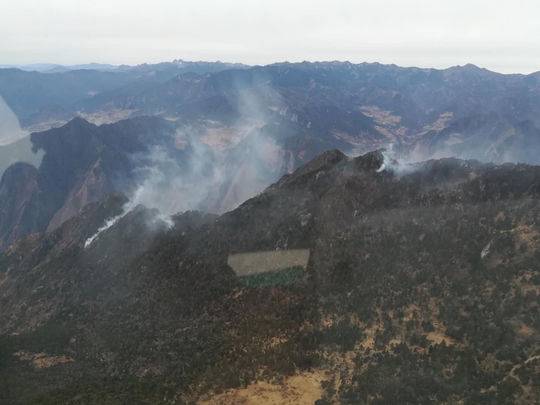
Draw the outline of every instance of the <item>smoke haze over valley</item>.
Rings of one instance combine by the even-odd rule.
[[[137,204],[159,209],[165,217],[188,210],[198,209],[213,213],[223,213],[262,191],[274,181],[325,150],[337,147],[352,157],[382,147],[398,162],[418,162],[432,158],[453,157],[499,163],[510,162],[540,164],[540,80],[538,75],[502,75],[470,65],[443,70],[410,68],[376,64],[353,64],[346,62],[279,64],[252,67],[232,64],[175,61],[168,63],[104,69],[55,69],[55,73],[26,72],[12,69],[0,70],[0,90],[7,100],[3,104],[3,169],[18,160],[27,162],[40,170],[61,170],[51,176],[61,176],[63,153],[89,155],[71,168],[79,171],[61,197],[55,196],[40,220],[29,229],[52,229],[79,212],[85,204],[113,191],[125,192]],[[135,145],[126,131],[124,138],[115,135],[116,129],[136,126],[141,134]],[[103,149],[86,138],[99,132],[108,134],[99,142],[109,146]],[[54,152],[53,164],[40,167],[41,157]],[[43,94],[32,97],[35,86],[28,87],[29,80],[40,84]],[[64,130],[70,146],[52,140]],[[111,145],[125,162],[120,165],[110,150]],[[48,132],[35,132],[30,138],[26,132],[51,128]],[[40,195],[49,193],[47,185]],[[45,102],[55,97],[54,104]]]

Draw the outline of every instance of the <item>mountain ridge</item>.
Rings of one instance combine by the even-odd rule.
[[[182,403],[207,398],[223,403],[241,387],[251,387],[256,381],[277,381],[323,372],[320,400],[344,402],[374,401],[407,403],[419,400],[530,401],[538,395],[533,386],[538,330],[536,316],[538,288],[537,260],[540,237],[539,222],[540,168],[526,165],[497,165],[454,159],[433,160],[415,165],[412,171],[400,173],[392,170],[382,150],[351,159],[338,151],[330,151],[285,177],[234,210],[217,217],[191,212],[173,217],[173,227],[151,226],[157,213],[141,208],[124,217],[86,248],[83,242],[124,206],[126,197],[115,196],[103,203],[94,203],[50,234],[31,237],[0,257],[0,286],[3,350],[0,370],[14,388],[17,376],[49,375],[49,379],[25,394],[28,401],[104,401],[124,398],[162,403]],[[305,275],[270,286],[244,283],[227,264],[227,256],[238,253],[276,251],[307,248],[311,252]],[[68,356],[72,361],[42,370],[12,353],[44,353],[52,359]],[[129,257],[114,254],[124,250]]]

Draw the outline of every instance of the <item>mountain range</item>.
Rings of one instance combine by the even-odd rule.
[[[496,163],[510,162],[539,163],[540,109],[540,75],[503,75],[470,65],[443,70],[412,68],[375,64],[353,64],[345,62],[285,63],[253,67],[226,63],[188,62],[178,61],[154,65],[120,66],[110,70],[79,69],[53,73],[31,72],[14,69],[0,69],[0,94],[22,127],[18,130],[9,125],[3,137],[14,141],[0,146],[3,170],[12,163],[23,161],[35,167],[17,165],[6,171],[0,184],[1,197],[8,202],[0,214],[0,248],[31,232],[51,229],[78,212],[88,202],[99,200],[105,194],[115,191],[131,195],[147,178],[140,174],[152,168],[156,153],[163,153],[179,167],[165,175],[158,169],[160,177],[174,176],[181,191],[205,174],[198,195],[180,207],[222,213],[261,191],[272,182],[326,150],[337,148],[352,156],[383,147],[405,162],[452,156]],[[60,186],[44,179],[62,177],[67,169],[70,180]],[[18,191],[31,187],[41,197],[33,203],[29,193],[19,196]],[[117,158],[124,161],[121,168],[105,160]],[[25,136],[35,128],[48,129]],[[142,131],[154,134],[141,138]],[[87,187],[98,188],[88,194]]]

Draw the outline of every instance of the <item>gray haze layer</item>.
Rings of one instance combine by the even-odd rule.
[[[19,121],[16,115],[7,104],[4,100],[2,96],[0,96],[0,146],[10,144],[23,138],[29,134],[21,129]]]
[[[18,118],[0,95],[0,177],[11,164],[18,162],[26,162],[38,167],[42,158],[42,152],[36,153],[33,152],[30,137],[27,131],[21,129]]]
[[[444,67],[474,63],[496,71],[529,73],[540,69],[540,3],[536,0],[493,1],[483,0],[336,0],[273,0],[156,0],[151,3],[145,0],[96,0],[89,2],[66,0],[37,1],[33,0],[2,1],[0,17],[0,64],[52,63],[79,64],[94,62],[121,64],[133,64],[175,59],[236,61],[251,64],[264,64],[280,61],[324,60],[377,61],[383,63],[395,63],[403,66]]]

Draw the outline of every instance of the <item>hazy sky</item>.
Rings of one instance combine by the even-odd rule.
[[[77,64],[91,62],[131,64],[164,61],[179,58],[189,60],[219,60],[263,64],[279,61],[324,60],[376,61],[407,66],[446,67],[459,64],[473,63],[497,71],[526,73],[540,70],[540,0],[336,0],[330,1],[308,0],[36,0],[0,0],[0,64],[43,63]]]

